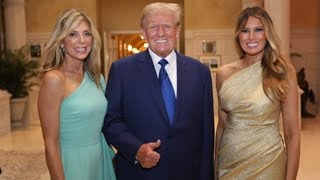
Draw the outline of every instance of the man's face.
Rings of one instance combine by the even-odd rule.
[[[143,33],[147,40],[149,44],[149,46],[152,50],[154,52],[159,56],[164,58],[165,57],[172,52],[179,36],[180,31],[180,27],[176,25],[175,21],[174,20],[174,16],[171,14],[158,14],[154,15],[151,15],[145,19],[145,23],[143,29],[142,28]]]

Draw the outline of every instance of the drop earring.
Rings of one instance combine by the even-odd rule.
[[[60,47],[63,57],[65,55],[65,51],[63,46]]]

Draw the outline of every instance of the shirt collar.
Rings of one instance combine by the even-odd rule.
[[[148,48],[149,53],[152,59],[154,65],[157,65],[158,63],[161,59],[165,59],[167,60],[169,64],[173,64],[173,61],[177,60],[176,59],[176,53],[173,49],[172,51],[169,55],[164,58],[161,57],[155,54],[151,49],[152,48]]]

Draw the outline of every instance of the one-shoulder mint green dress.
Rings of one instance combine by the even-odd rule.
[[[103,89],[99,89],[86,72],[83,79],[83,80],[76,90],[62,102],[60,113],[60,141],[61,155],[64,173],[66,180],[116,180],[112,163],[112,159],[114,156],[114,152],[111,147],[107,145],[106,141],[101,131],[107,107],[107,101],[104,95],[104,91],[106,84],[102,76],[101,83]]]

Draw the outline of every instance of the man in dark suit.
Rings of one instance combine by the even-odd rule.
[[[106,96],[109,102],[103,128],[103,132],[108,142],[112,144],[118,151],[115,158],[115,168],[118,180],[213,180],[213,140],[214,136],[213,113],[213,102],[211,76],[208,68],[196,60],[176,52],[174,48],[180,33],[180,23],[182,11],[179,5],[171,3],[154,3],[146,6],[142,12],[141,26],[144,36],[149,44],[149,48],[145,51],[114,62],[111,67],[106,92]]]

